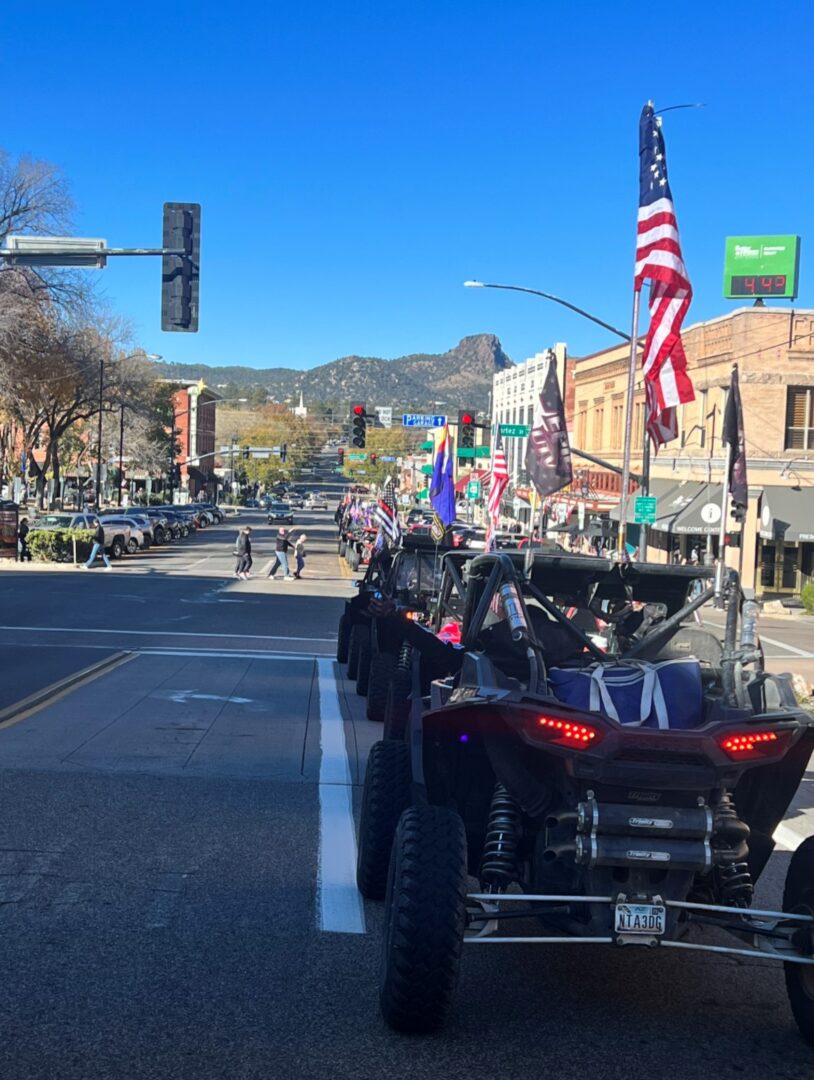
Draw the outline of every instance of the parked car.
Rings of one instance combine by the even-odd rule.
[[[294,516],[289,503],[275,502],[270,505],[268,511],[267,520],[268,524],[294,524]]]
[[[100,520],[96,515],[83,513],[71,513],[59,512],[42,515],[36,519],[32,526],[33,530],[43,529],[60,530],[96,530]],[[103,525],[105,533],[105,548],[115,558],[120,558],[125,554],[130,536],[130,527],[122,523],[112,524],[103,520]]]
[[[149,547],[149,542],[146,538],[144,533],[132,519],[122,516],[104,514],[100,519],[107,535],[109,529],[120,532],[126,536],[125,549],[129,554],[135,554],[139,549]]]

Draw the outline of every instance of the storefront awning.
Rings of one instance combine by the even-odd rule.
[[[814,542],[814,488],[769,486],[764,488],[763,495],[760,528],[760,537],[765,540],[782,540],[789,543]]]
[[[656,521],[648,526],[658,532],[679,534],[692,533],[716,533],[719,529],[721,513],[721,490],[720,485],[689,481],[678,482],[674,480],[655,478],[650,481],[650,495],[657,499]],[[629,524],[634,522],[636,494],[629,498],[627,518]],[[619,521],[619,508],[615,507],[610,513],[611,520]]]

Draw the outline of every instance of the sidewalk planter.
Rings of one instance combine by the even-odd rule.
[[[34,526],[28,534],[28,546],[35,561],[42,562],[74,562],[74,541],[76,545],[76,561],[87,561],[93,545],[94,531],[86,529],[78,530],[44,529],[37,530]]]

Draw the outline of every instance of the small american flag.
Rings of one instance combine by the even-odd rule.
[[[491,469],[489,479],[489,491],[487,503],[488,514],[494,526],[498,523],[502,497],[509,481],[509,476],[500,430],[498,425],[495,437],[491,458]]]
[[[400,525],[397,511],[395,485],[392,477],[387,480],[374,512],[375,517],[383,532],[392,543],[397,543],[401,533]]]
[[[640,291],[646,279],[651,282],[649,301],[650,324],[645,344],[642,365],[647,387],[647,428],[656,448],[677,436],[675,406],[694,400],[694,390],[687,371],[686,358],[680,335],[682,325],[692,298],[692,290],[682,256],[672,196],[667,174],[666,154],[660,119],[649,104],[642,110],[639,131],[640,182],[635,280],[635,290]]]

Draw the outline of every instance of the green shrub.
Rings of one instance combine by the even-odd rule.
[[[32,528],[28,534],[27,541],[34,560],[46,562],[74,562],[74,539],[76,542],[76,560],[86,561],[89,556],[94,540],[94,530],[39,529]]]
[[[801,600],[805,609],[808,614],[814,614],[814,583],[810,582],[804,586],[801,592]]]

